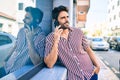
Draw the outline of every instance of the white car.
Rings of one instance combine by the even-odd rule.
[[[108,51],[109,49],[109,45],[103,38],[99,37],[96,37],[92,38],[92,39],[90,43],[90,47],[94,50],[104,50]]]
[[[16,38],[10,34],[5,32],[0,32],[0,66],[2,66],[4,61],[9,54],[9,53],[15,44],[16,40]]]

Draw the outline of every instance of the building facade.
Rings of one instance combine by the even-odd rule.
[[[15,18],[16,14],[16,0],[11,0],[11,2],[8,2],[8,0],[0,0],[0,6],[1,4],[0,9],[0,31],[8,32],[14,35],[15,34],[17,34],[17,29],[16,28],[18,27],[16,21],[16,16]]]
[[[76,14],[77,18],[77,22],[76,23],[78,28],[84,28],[85,26],[86,20],[87,18],[87,14],[89,10],[90,6],[90,0],[77,0],[77,16]]]
[[[119,36],[120,36],[120,0],[109,0],[108,5],[108,25],[110,29],[111,29],[112,35]]]
[[[36,6],[35,2],[36,4],[36,0],[16,0],[17,4],[16,18],[17,24],[18,22],[19,30],[22,26],[23,27],[24,24],[23,21],[25,14],[25,9],[28,5],[29,6],[35,7]]]
[[[17,34],[20,28],[23,27],[23,20],[25,13],[24,9],[26,8],[24,7],[31,6],[35,7],[36,0],[10,0],[10,2],[7,1],[9,0],[0,0],[0,6],[1,4],[0,9],[0,31],[2,31],[10,33],[15,36],[17,36]]]

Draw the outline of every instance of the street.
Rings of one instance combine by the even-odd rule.
[[[120,59],[120,51],[110,50],[108,51],[94,51],[97,55],[109,68],[120,78],[120,61],[119,63]]]

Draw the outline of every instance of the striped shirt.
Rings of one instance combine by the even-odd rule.
[[[91,76],[92,76],[92,72],[94,68],[94,67],[91,60],[89,56],[85,50],[88,46],[88,45],[87,41],[82,32],[80,29],[72,28],[71,29],[73,30],[69,30],[69,32],[68,39],[66,39],[62,37],[60,37],[60,40],[58,46],[58,58],[63,65],[67,68],[68,72],[68,80],[90,80]],[[46,57],[49,54],[52,48],[53,44],[54,36],[52,32],[51,34],[47,36],[46,40],[45,55]]]
[[[30,59],[30,57],[28,51],[28,46],[26,38],[26,35],[24,31],[25,28],[22,28],[19,32],[17,38],[16,47],[14,51],[8,60],[5,64],[4,66],[6,73],[9,73],[17,70],[18,69],[19,69],[24,66],[27,65],[33,65]],[[33,39],[34,45],[34,47],[39,56],[42,57],[44,56],[44,52],[45,42],[45,34],[42,32],[40,27],[39,26],[35,34]]]

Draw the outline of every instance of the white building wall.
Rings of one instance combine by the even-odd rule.
[[[109,0],[108,11],[108,25],[114,35],[114,31],[116,28],[120,28],[120,1],[118,0]],[[119,6],[118,4],[119,1]]]
[[[25,15],[25,10],[24,12],[25,7],[30,6],[31,6],[35,7],[36,3],[35,5],[36,1],[35,3],[36,0],[9,0],[11,1],[7,0],[0,0],[0,12],[2,12],[16,19],[16,21],[11,20],[6,18],[1,18],[0,16],[0,23],[2,23],[3,24],[2,29],[3,31],[12,33],[12,34],[16,36],[20,28],[23,27],[23,19]],[[23,3],[23,10],[18,10],[18,5],[19,3]],[[11,25],[10,29],[11,28],[10,30],[8,26],[9,24]]]
[[[2,29],[2,31],[10,33],[15,36],[17,36],[18,30],[17,26],[18,26],[16,22],[15,21],[4,18],[0,17],[0,23],[2,23],[3,24]],[[8,26],[11,25],[11,27]]]
[[[0,12],[4,13],[16,19],[17,5],[17,4],[16,0],[9,0],[11,1],[5,0],[0,0]],[[3,24],[2,29],[2,31],[8,32],[14,35],[15,37],[17,35],[18,29],[18,24],[16,23],[17,22],[6,18],[0,17],[0,23],[2,23]],[[11,25],[11,27],[8,26]]]
[[[16,15],[16,11],[17,7],[16,4],[16,0],[0,0],[0,12],[6,13],[7,14],[11,16],[15,16]]]

